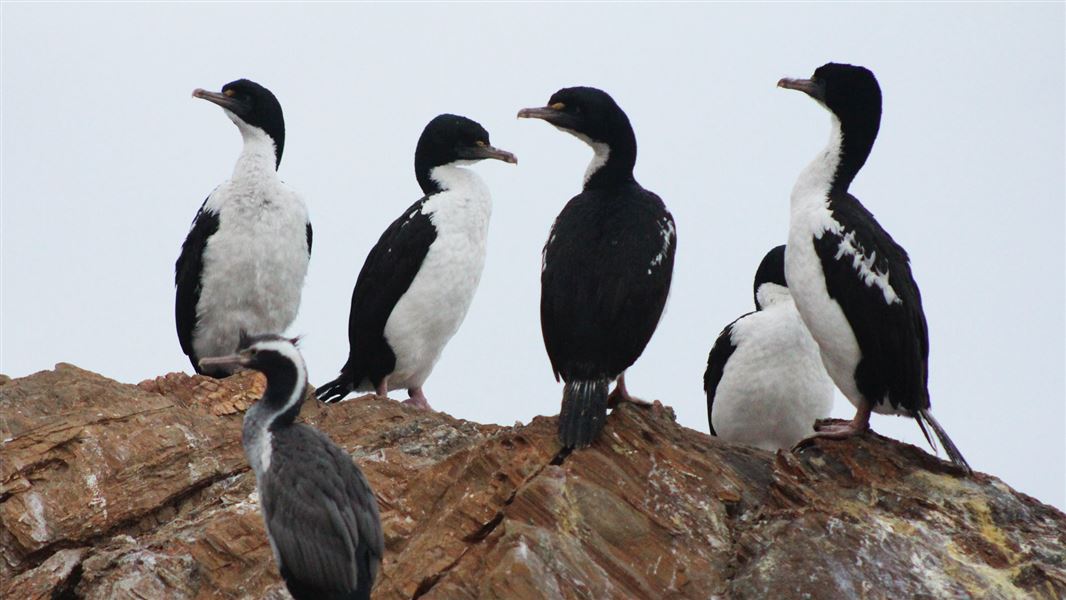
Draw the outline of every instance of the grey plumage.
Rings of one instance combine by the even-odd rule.
[[[239,355],[200,360],[203,366],[228,368],[241,367],[262,371],[268,379],[263,398],[250,408],[244,419],[242,443],[255,475],[268,536],[277,564],[294,599],[368,600],[379,569],[384,543],[376,500],[367,480],[348,454],[324,434],[307,425],[294,421],[307,394],[307,372],[295,342],[273,334],[249,338],[242,336]]]

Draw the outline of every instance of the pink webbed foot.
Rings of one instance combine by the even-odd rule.
[[[793,447],[793,451],[797,451],[812,445],[816,439],[820,438],[838,440],[844,440],[864,433],[870,429],[869,422],[871,411],[869,407],[863,407],[858,410],[854,418],[849,421],[843,421],[831,419],[821,419],[815,422],[814,427],[815,433],[799,442]]]
[[[607,406],[612,409],[616,408],[621,402],[626,402],[631,403],[643,408],[653,407],[652,403],[630,395],[626,387],[624,377],[624,372],[617,378],[615,387],[608,396],[607,401]]]
[[[413,388],[408,390],[410,397],[402,403],[424,410],[433,410],[423,392],[421,387]]]

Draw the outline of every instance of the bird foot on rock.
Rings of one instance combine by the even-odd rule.
[[[815,422],[814,427],[816,433],[800,441],[792,448],[793,452],[799,451],[813,445],[816,439],[845,440],[862,434],[869,430],[868,422],[864,423],[857,423],[853,421],[843,421],[836,419],[820,419]]]
[[[403,404],[424,410],[431,411],[433,410],[420,387],[416,389],[409,390],[410,397],[406,400],[403,401]]]

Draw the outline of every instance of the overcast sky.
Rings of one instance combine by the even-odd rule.
[[[806,76],[827,60],[866,65],[876,73],[885,95],[881,135],[852,190],[911,255],[931,331],[931,391],[934,413],[972,464],[1049,503],[1066,506],[1066,390],[1064,386],[1064,204],[1064,4],[861,4],[541,5],[6,4],[2,5],[2,155],[0,372],[18,377],[67,361],[128,383],[191,367],[180,350],[173,323],[173,265],[192,218],[206,195],[231,173],[241,137],[217,106],[189,97],[193,88],[217,89],[242,76],[269,86],[284,106],[288,134],[280,175],[307,200],[315,228],[315,246],[299,317],[290,331],[304,335],[303,349],[314,384],[332,379],[348,355],[346,331],[351,289],[366,254],[386,226],[420,195],[411,164],[417,136],[432,117],[446,111],[470,116],[488,128],[494,144],[519,155],[518,167],[490,160],[476,166],[495,196],[486,269],[469,315],[425,386],[432,405],[459,418],[508,424],[558,412],[561,386],[554,382],[539,334],[539,253],[555,214],[578,191],[591,151],[543,122],[514,119],[518,108],[542,105],[557,88],[581,84],[604,88],[628,111],[640,146],[635,176],[661,196],[676,217],[679,238],[672,296],[657,333],[626,379],[633,394],[673,405],[682,424],[707,432],[702,380],[708,352],[721,328],[752,307],[751,278],[765,251],[787,239],[789,194],[795,178],[828,138],[828,115],[806,96],[774,87],[781,76]],[[875,431],[924,446],[918,428],[910,419],[874,416]],[[834,414],[850,418],[854,409],[840,396]]]

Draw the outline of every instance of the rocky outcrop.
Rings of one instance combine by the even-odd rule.
[[[1066,597],[1066,516],[984,474],[968,477],[920,449],[871,434],[849,442],[820,442],[799,454],[767,452],[724,443],[676,424],[669,408],[623,405],[611,415],[602,436],[590,449],[567,454],[556,443],[554,417],[512,427],[475,424],[369,396],[329,407],[308,401],[301,416],[350,451],[374,487],[382,512],[387,552],[374,598],[743,598]],[[2,456],[0,470],[0,598],[286,598],[263,531],[254,483],[239,444],[242,413],[262,390],[259,375],[248,373],[219,381],[173,373],[132,387],[67,365],[18,380],[0,379]]]

